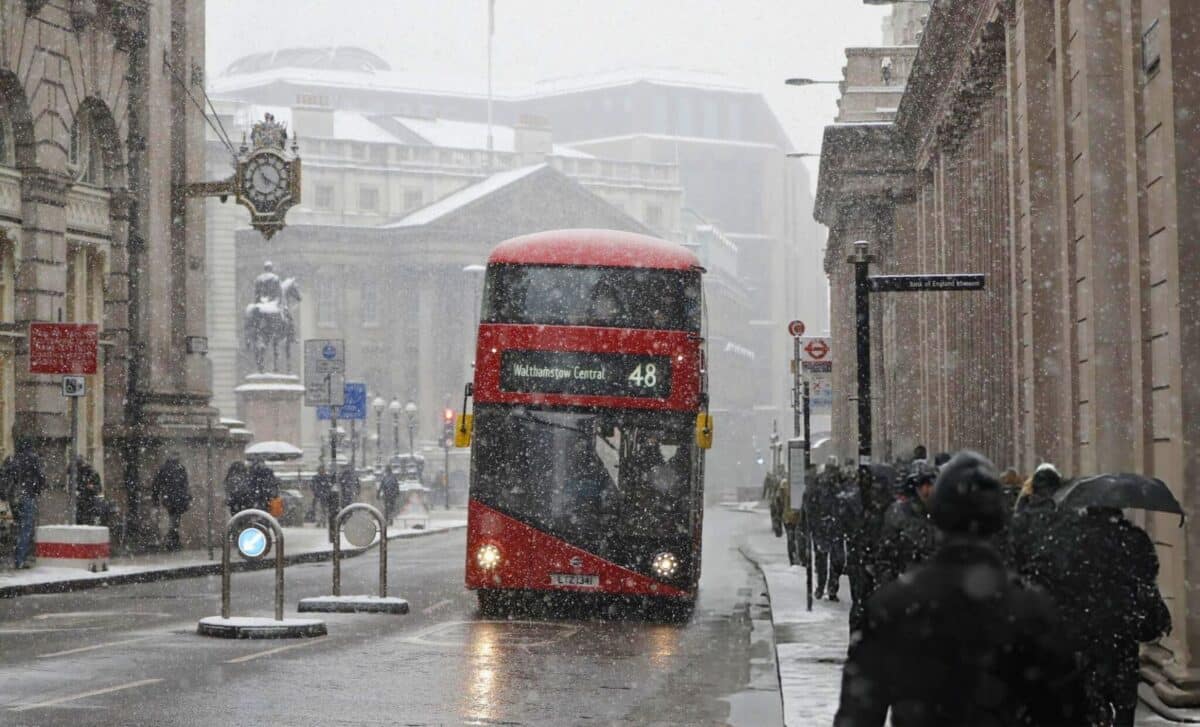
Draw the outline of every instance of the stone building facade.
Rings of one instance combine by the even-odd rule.
[[[1200,262],[1188,247],[1199,231],[1200,136],[1193,112],[1200,105],[1200,16],[1190,0],[958,0],[934,6],[925,24],[911,76],[893,122],[828,128],[825,136],[816,217],[831,228],[826,267],[832,285],[834,337],[844,362],[853,350],[853,275],[846,259],[853,240],[869,240],[875,258],[872,273],[979,272],[987,275],[987,291],[971,293],[878,294],[872,299],[874,451],[877,459],[903,455],[919,442],[935,450],[972,447],[1028,473],[1041,461],[1054,461],[1069,475],[1119,471],[1142,471],[1166,480],[1191,516],[1196,514],[1200,461],[1200,339],[1197,334]],[[1175,706],[1200,704],[1200,606],[1188,584],[1200,580],[1200,541],[1174,517],[1136,513],[1158,545],[1161,584],[1174,618],[1174,633],[1143,653],[1158,696]],[[835,415],[835,440],[841,454],[855,453],[854,403],[842,397]],[[855,392],[853,365],[840,369],[841,392]]]
[[[175,77],[200,79],[204,68],[204,2],[4,0],[0,4],[0,453],[11,453],[14,435],[32,440],[46,462],[52,486],[42,504],[43,522],[65,522],[65,476],[70,424],[58,377],[28,374],[27,326],[34,321],[97,323],[100,328],[100,365],[79,408],[79,452],[101,471],[108,495],[121,509],[131,532],[149,532],[148,483],[168,448],[178,448],[198,487],[209,418],[207,365],[201,353],[188,353],[187,337],[205,335],[203,206],[178,194],[181,183],[200,180],[204,173],[204,121]],[[185,520],[186,535],[200,532],[203,507]],[[212,436],[220,450],[228,440],[219,428]]]

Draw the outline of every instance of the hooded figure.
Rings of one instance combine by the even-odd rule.
[[[182,516],[190,507],[192,500],[189,484],[188,474],[177,453],[171,452],[155,474],[152,484],[152,497],[154,504],[162,506],[168,512],[169,522],[167,538],[167,547],[171,550],[179,550],[181,546],[180,539],[180,521]]]
[[[803,505],[806,521],[812,541],[814,562],[817,579],[815,599],[827,594],[830,601],[839,601],[840,579],[846,567],[846,538],[850,528],[850,521],[845,518],[846,513],[840,502],[841,487],[836,457],[831,457],[829,466],[824,467],[813,479],[812,485],[805,490]]]
[[[942,727],[1031,725],[1065,727],[1088,725],[1083,687],[1067,644],[1061,639],[1057,614],[1051,601],[1039,591],[1031,590],[1005,568],[987,538],[1005,525],[1004,504],[994,466],[985,458],[973,452],[961,452],[949,462],[939,476],[930,501],[930,514],[945,540],[930,560],[877,591],[868,601],[863,629],[852,640],[844,672],[836,727],[883,727],[890,708],[893,727]]]
[[[28,560],[33,551],[34,538],[38,517],[38,500],[46,485],[41,459],[36,453],[30,440],[23,438],[16,441],[16,454],[5,461],[0,474],[0,487],[13,510],[17,532],[14,550],[14,567],[18,569],[30,568]]]
[[[923,460],[913,461],[911,468],[912,472],[905,480],[903,487],[905,495],[903,499],[898,498],[889,508],[885,516],[875,562],[875,588],[879,587],[892,581],[912,566],[925,560],[934,552],[937,542],[937,531],[930,518],[927,504],[938,475],[936,468]]]

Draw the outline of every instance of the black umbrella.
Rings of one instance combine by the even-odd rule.
[[[1109,507],[1121,509],[1130,508],[1178,514],[1183,518],[1184,512],[1178,500],[1162,480],[1135,474],[1120,473],[1116,474],[1103,474],[1074,480],[1054,493],[1054,498],[1061,506],[1074,509],[1089,507]]]

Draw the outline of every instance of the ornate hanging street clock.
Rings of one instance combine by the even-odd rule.
[[[251,146],[243,143],[235,161],[234,175],[226,180],[186,185],[185,194],[189,196],[220,196],[223,202],[230,194],[251,213],[251,225],[269,239],[284,226],[286,211],[301,201],[301,163],[294,137],[290,149],[287,148],[287,129],[268,112],[263,121],[255,123],[251,133]]]

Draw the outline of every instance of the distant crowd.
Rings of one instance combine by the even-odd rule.
[[[841,573],[849,576],[851,645],[845,669],[836,727],[883,726],[890,709],[893,727],[988,725],[1133,726],[1137,700],[1139,643],[1154,641],[1171,631],[1170,615],[1157,586],[1158,562],[1151,538],[1119,509],[1109,507],[1059,508],[1054,495],[1066,483],[1053,464],[1043,464],[1027,479],[1010,469],[1000,474],[989,460],[975,453],[938,454],[931,461],[920,446],[911,460],[895,466],[842,467],[834,457],[818,469],[805,493],[799,526],[813,551],[817,598],[838,599]]]

